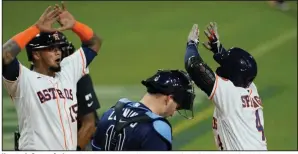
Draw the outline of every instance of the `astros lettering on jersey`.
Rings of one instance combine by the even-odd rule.
[[[15,104],[18,116],[19,126],[20,132],[19,149],[24,150],[31,150],[35,149],[42,150],[76,150],[77,144],[77,114],[78,108],[76,96],[76,86],[78,81],[84,74],[88,73],[88,69],[86,67],[86,59],[82,48],[81,48],[69,57],[63,59],[61,63],[61,71],[56,73],[55,77],[46,76],[30,70],[21,64],[20,65],[20,70],[18,79],[15,81],[9,81],[3,78],[3,83]]]

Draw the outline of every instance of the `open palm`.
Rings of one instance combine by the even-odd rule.
[[[52,27],[55,22],[56,22],[59,17],[60,12],[55,7],[54,10],[52,6],[49,6],[40,17],[38,21],[37,20],[36,25],[41,32],[53,32],[58,30]]]
[[[62,8],[58,5],[56,4],[55,8],[56,8],[60,11],[59,18],[57,19],[58,23],[62,26],[59,28],[58,29],[59,31],[70,30],[72,29],[76,21],[72,14],[67,10],[64,3],[62,1]]]

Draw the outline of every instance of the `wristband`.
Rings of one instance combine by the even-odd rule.
[[[81,41],[86,41],[90,40],[93,36],[93,30],[91,28],[84,24],[77,21],[76,22],[72,30],[80,37]]]
[[[36,35],[40,33],[40,31],[36,25],[34,25],[30,27],[24,31],[14,36],[12,39],[13,40],[18,44],[21,49],[23,49]]]

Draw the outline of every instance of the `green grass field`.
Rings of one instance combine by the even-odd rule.
[[[220,39],[226,47],[239,46],[246,49],[254,55],[258,63],[258,76],[255,81],[264,105],[265,129],[269,150],[297,150],[297,12],[297,2],[290,2],[290,11],[283,12],[271,7],[265,2],[162,2],[153,1],[135,2],[95,2],[67,2],[67,7],[77,19],[93,28],[96,33],[101,35],[104,40],[100,53],[90,66],[90,73],[96,86],[96,91],[102,107],[98,112],[101,113],[115,103],[119,98],[126,97],[135,100],[140,99],[144,93],[140,81],[152,74],[158,69],[184,69],[183,61],[187,36],[189,31],[194,23],[198,23],[201,30],[201,42],[206,41],[203,31],[210,21],[217,21],[219,28]],[[213,106],[199,89],[196,89],[197,96],[195,103],[195,120],[186,120],[178,115],[171,118],[174,134],[174,150],[216,150],[211,129]],[[3,41],[7,41],[12,36],[24,30],[35,22],[46,7],[55,2],[10,2],[4,1],[3,6]],[[13,150],[13,133],[17,124],[17,118],[14,106],[4,90],[3,95],[3,150]],[[205,61],[214,69],[218,66],[212,58],[212,54],[200,46],[199,49]],[[81,44],[78,38],[70,31],[65,33],[77,47]],[[22,52],[18,58],[28,67],[26,52]]]

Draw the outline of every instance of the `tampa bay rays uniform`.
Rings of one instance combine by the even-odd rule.
[[[16,81],[8,81],[3,75],[3,83],[12,99],[15,104],[18,117],[18,123],[20,131],[19,148],[21,150],[76,150],[77,144],[77,114],[78,108],[76,96],[76,86],[79,79],[88,72],[88,65],[96,55],[95,51],[90,51],[91,49],[83,47],[78,49],[75,53],[68,57],[63,59],[61,63],[61,71],[56,73],[55,77],[47,76],[30,70],[21,64],[20,64],[16,58],[10,65],[14,65],[19,67],[19,75]],[[94,52],[93,56],[90,52]]]
[[[262,103],[260,98],[256,87],[254,83],[251,84],[249,88],[235,87],[233,83],[226,79],[220,77],[216,74],[216,80],[214,85],[213,90],[209,98],[214,102],[215,106],[212,125],[214,134],[214,138],[217,146],[219,150],[224,150],[228,149],[237,150],[267,150],[267,146],[264,131],[264,123],[263,110]]]
[[[143,104],[138,102],[133,102],[126,98],[122,98],[117,102],[115,106],[105,112],[101,118],[97,126],[97,130],[93,139],[91,143],[93,151],[153,151],[157,151],[172,150],[172,129],[170,123],[164,118],[160,116],[155,114],[147,107]]]

